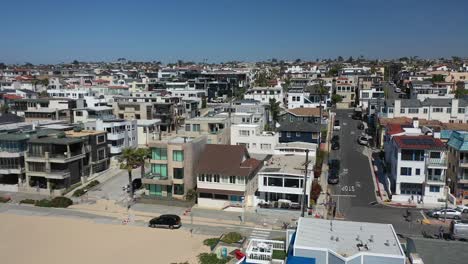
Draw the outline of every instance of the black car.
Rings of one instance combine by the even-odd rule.
[[[359,123],[357,127],[359,130],[363,130],[365,127],[363,123],[361,123],[363,122]]]
[[[180,217],[176,215],[172,215],[168,214],[169,215],[162,215],[158,217],[154,218],[150,220],[148,226],[154,228],[167,228],[171,229],[176,228],[180,228],[181,226],[181,219]]]
[[[331,184],[338,184],[339,180],[340,161],[335,159],[333,160],[331,160],[329,164],[328,183]]]
[[[340,145],[338,141],[335,141],[331,143],[331,149],[334,150],[338,150],[340,147]]]
[[[334,135],[331,140],[332,143],[337,142],[339,142],[339,136],[338,135]]]
[[[135,178],[137,179],[133,179],[132,184],[133,190],[137,190],[141,188],[142,186],[142,182],[141,178]]]
[[[362,114],[360,113],[353,113],[352,118],[352,119],[357,120],[362,120]]]

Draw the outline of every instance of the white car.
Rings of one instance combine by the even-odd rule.
[[[397,87],[395,87],[394,92],[397,93],[401,93],[401,89]]]
[[[359,136],[357,140],[357,141],[360,145],[367,146],[369,145],[369,137],[367,136]]]
[[[334,123],[333,130],[340,130],[341,129],[340,125],[340,121],[339,120],[335,120]]]
[[[439,210],[433,211],[430,215],[435,218],[443,218],[446,216],[447,218],[456,219],[460,219],[461,217],[462,212],[461,210],[453,209],[441,209]]]

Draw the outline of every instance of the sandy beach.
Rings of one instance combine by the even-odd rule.
[[[206,237],[197,235],[190,236],[190,233],[184,230],[170,230],[141,227],[94,223],[93,221],[55,217],[25,216],[6,214],[0,214],[0,236],[2,241],[0,245],[0,255],[1,263],[12,264],[34,263],[39,264],[68,263],[66,264],[98,263],[102,264],[107,263],[155,263],[166,264],[182,262],[197,263],[196,256],[200,253],[210,251],[202,242]]]

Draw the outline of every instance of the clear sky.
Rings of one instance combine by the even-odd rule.
[[[253,61],[273,58],[310,60],[318,58],[331,58],[363,55],[372,58],[396,58],[404,56],[437,57],[468,56],[468,0],[462,0],[299,0],[218,0],[214,1],[192,0],[152,0],[112,0],[20,0],[14,1],[1,1],[0,62],[11,63],[51,63],[70,62],[75,59],[85,61],[114,61],[121,56],[131,60],[154,60],[169,62],[179,59],[186,60],[217,62],[231,60]]]

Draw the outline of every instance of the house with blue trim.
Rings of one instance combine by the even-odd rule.
[[[279,143],[298,142],[315,143],[315,144],[319,143],[319,136],[321,129],[326,128],[326,122],[327,112],[323,110],[322,115],[322,122],[320,122],[320,108],[297,108],[293,109],[289,109],[279,117],[279,126],[276,130],[280,133],[279,138]]]

